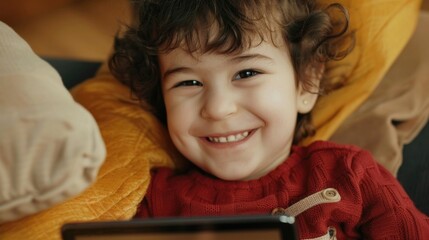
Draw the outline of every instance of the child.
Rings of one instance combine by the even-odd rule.
[[[346,46],[348,19],[347,11],[340,4],[333,4],[324,9],[311,0],[263,0],[193,1],[171,0],[167,1],[141,0],[135,6],[138,13],[137,25],[130,27],[123,37],[117,39],[110,65],[112,72],[132,89],[139,99],[148,104],[157,117],[167,126],[171,139],[179,151],[193,165],[180,172],[162,167],[153,172],[151,185],[135,217],[265,214],[284,214],[296,217],[301,239],[322,237],[344,239],[423,239],[429,236],[429,219],[417,210],[393,176],[375,162],[367,152],[352,146],[343,146],[328,142],[317,141],[307,147],[295,146],[299,141],[311,133],[310,113],[320,93],[329,88],[327,62],[345,57],[351,48]],[[337,10],[345,16],[345,22],[331,17],[332,10]]]

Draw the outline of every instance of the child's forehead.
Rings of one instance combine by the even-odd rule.
[[[230,52],[229,53],[216,51],[206,52],[198,51],[190,52],[186,47],[179,47],[168,52],[160,53],[158,57],[159,63],[162,65],[161,69],[172,68],[179,66],[188,66],[189,68],[193,68],[197,65],[211,68],[218,64],[222,65],[226,68],[229,66],[237,66],[237,64],[251,63],[254,64],[268,64],[272,65],[279,60],[279,58],[283,59],[285,57],[290,59],[289,50],[285,44],[277,46],[272,43],[264,41],[247,48],[242,48],[240,51]]]
[[[196,55],[208,53],[213,53],[229,55],[237,55],[250,50],[261,45],[263,43],[271,44],[277,47],[281,47],[286,43],[281,30],[277,26],[277,29],[259,28],[252,30],[240,32],[239,36],[221,30],[217,24],[213,24],[210,28],[195,28],[193,32],[186,36],[179,32],[177,32],[173,41],[169,41],[165,44],[159,46],[159,52],[166,53],[179,48],[192,55]]]

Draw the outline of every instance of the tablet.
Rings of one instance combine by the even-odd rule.
[[[256,216],[209,217],[188,217],[166,218],[140,219],[135,219],[128,221],[92,222],[70,223],[63,225],[61,232],[63,240],[165,240],[169,240],[173,239],[182,240],[216,240],[220,239],[225,240],[236,240],[240,239],[253,240],[267,239],[278,240],[294,240],[298,239],[298,234],[294,223],[296,219],[286,216],[261,216]]]

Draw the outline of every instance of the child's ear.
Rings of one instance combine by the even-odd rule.
[[[304,114],[310,112],[313,108],[319,96],[319,92],[320,82],[323,76],[324,70],[324,64],[322,64],[317,67],[313,66],[309,67],[307,76],[309,79],[309,83],[305,87],[300,81],[297,90],[297,109],[299,113]]]

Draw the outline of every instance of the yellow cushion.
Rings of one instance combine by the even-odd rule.
[[[150,168],[161,165],[172,166],[171,155],[173,151],[165,131],[152,115],[142,110],[136,101],[130,100],[129,90],[118,82],[104,70],[94,78],[85,82],[72,91],[74,97],[93,114],[98,123],[107,147],[107,160],[100,170],[97,181],[81,195],[47,210],[20,220],[0,225],[0,239],[60,239],[60,227],[64,222],[79,221],[128,219],[132,217],[148,186]],[[416,24],[421,0],[400,0],[384,1],[362,0],[342,0],[341,2],[349,9],[351,18],[351,28],[357,30],[357,46],[354,52],[343,61],[344,67],[341,71],[348,79],[349,85],[321,98],[314,111],[314,120],[318,133],[313,137],[305,140],[304,145],[315,139],[328,139],[346,117],[360,105],[375,88],[410,37]]]

